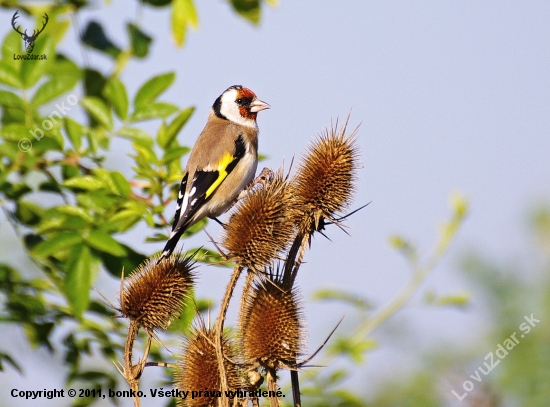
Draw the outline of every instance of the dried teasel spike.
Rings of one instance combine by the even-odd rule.
[[[284,250],[290,243],[295,233],[295,223],[296,212],[293,205],[294,195],[290,186],[283,176],[282,171],[278,171],[271,181],[262,188],[252,192],[238,203],[237,208],[231,216],[224,230],[223,245],[228,251],[229,257],[242,266],[246,266],[251,270],[262,271],[265,265],[270,265],[280,252]]]
[[[215,346],[215,331],[206,327],[203,321],[199,319],[198,323],[184,340],[179,363],[174,373],[174,387],[179,390],[206,389],[210,392],[220,390],[220,378]],[[183,407],[199,407],[215,405],[218,399],[214,394],[212,397],[178,398],[177,405]],[[226,360],[225,369],[230,389],[234,390],[242,387],[243,383],[236,365]],[[221,344],[229,360],[233,355],[232,347],[228,339],[224,339]]]
[[[293,288],[284,288],[280,277],[276,274],[275,278],[269,280],[265,277],[258,278],[248,296],[244,300],[244,304],[240,319],[240,330],[245,364],[250,365],[258,364],[267,369],[278,369],[282,367],[293,368],[297,366],[296,359],[301,352],[305,342],[304,333],[304,323],[302,307],[297,290]]]
[[[348,136],[346,132],[349,116],[342,127],[338,129],[338,122],[320,135],[310,146],[302,159],[292,183],[295,187],[297,205],[304,214],[304,220],[301,224],[301,228],[306,234],[321,229],[324,224],[324,219],[334,220],[336,215],[340,213],[349,206],[355,188],[356,174],[358,163],[359,153],[356,141],[357,128]]]
[[[195,265],[193,260],[180,254],[175,254],[156,265],[157,258],[149,258],[134,270],[121,286],[120,299],[120,310],[122,315],[148,332],[150,336],[155,336],[154,331],[159,329],[163,330],[168,328],[173,319],[179,316],[182,310],[184,302],[193,286],[193,272]]]

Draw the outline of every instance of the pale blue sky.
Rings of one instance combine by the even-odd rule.
[[[204,124],[210,107],[217,96],[230,85],[242,83],[273,107],[259,115],[260,150],[270,158],[262,164],[274,168],[302,153],[309,142],[335,118],[343,119],[352,108],[351,128],[361,123],[358,140],[362,153],[356,204],[373,203],[349,220],[351,238],[334,228],[327,232],[333,242],[317,237],[297,280],[306,299],[316,289],[330,287],[353,291],[381,305],[406,284],[409,274],[402,259],[388,247],[388,236],[396,232],[412,239],[423,253],[434,246],[438,224],[449,216],[448,197],[452,191],[462,191],[471,201],[471,213],[450,252],[424,287],[442,294],[469,290],[468,284],[456,271],[460,255],[471,248],[502,259],[521,257],[528,247],[524,215],[534,202],[550,198],[550,3],[543,1],[520,2],[372,1],[343,2],[282,0],[277,8],[264,8],[262,25],[255,27],[236,17],[225,2],[198,2],[200,30],[189,33],[185,48],[177,49],[170,38],[167,12],[143,8],[142,27],[155,38],[148,60],[132,62],[121,76],[132,95],[147,78],[166,71],[177,71],[176,83],[163,99],[182,106],[195,105],[198,110],[179,136],[180,141],[192,145]],[[483,331],[482,299],[476,298],[468,311],[422,309],[419,295],[412,306],[395,317],[395,322],[418,327],[415,342],[423,350],[443,340],[461,346]],[[117,0],[82,14],[81,27],[92,17],[101,20],[117,43],[126,43],[125,24],[135,14],[135,2]],[[340,317],[351,310],[338,304],[311,304],[308,299],[306,310],[311,351],[315,348]],[[415,357],[399,355],[400,364],[392,364],[399,352],[383,342],[381,349],[372,352],[365,371],[369,382],[376,383],[378,377],[402,371]],[[229,275],[226,271],[203,267],[198,292],[203,297],[218,298]],[[60,48],[81,62],[71,30]],[[107,73],[109,60],[90,50],[91,65]],[[113,167],[125,169],[132,163],[123,150],[109,161]],[[12,13],[0,10],[1,37],[11,29],[8,23]],[[219,237],[219,226],[210,223],[209,232]],[[143,246],[149,252],[162,249],[160,244]],[[192,243],[203,244],[207,237],[200,233]],[[14,376],[12,383],[28,381]],[[99,284],[110,291],[106,279]]]

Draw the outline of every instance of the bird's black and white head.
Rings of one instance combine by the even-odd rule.
[[[229,88],[216,99],[212,108],[217,117],[228,120],[241,125],[256,128],[256,116],[259,111],[270,108],[270,105],[258,99],[254,92],[249,89],[239,85],[234,85]]]

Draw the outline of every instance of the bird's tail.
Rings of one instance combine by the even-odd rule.
[[[192,224],[188,218],[187,221],[182,225],[173,229],[168,240],[165,245],[161,255],[156,264],[158,264],[165,258],[171,255],[178,244],[180,239],[183,234]]]
[[[179,240],[183,234],[187,227],[183,227],[172,231],[172,232],[167,242],[157,263],[158,264],[165,258],[170,256],[173,252],[175,249]]]

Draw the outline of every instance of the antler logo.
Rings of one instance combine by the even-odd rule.
[[[18,9],[14,14],[12,18],[12,26],[14,30],[20,34],[26,45],[26,50],[28,54],[32,53],[34,46],[34,44],[39,34],[43,31],[49,20],[48,16],[45,12],[44,16],[45,20],[43,26],[40,30],[33,30],[33,34],[29,36],[26,32],[27,30],[23,32],[20,31],[20,27],[16,27],[16,20],[19,16],[18,13]]]

